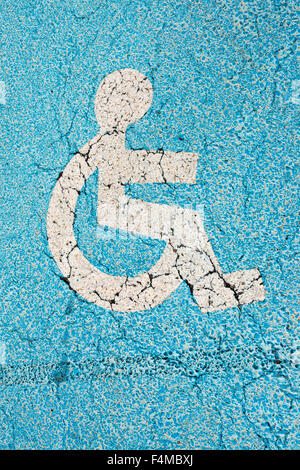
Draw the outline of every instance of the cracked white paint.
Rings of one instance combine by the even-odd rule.
[[[95,112],[102,131],[90,141],[72,158],[59,177],[52,193],[47,219],[47,228],[50,250],[65,279],[73,290],[87,300],[107,309],[126,312],[149,309],[163,302],[185,280],[202,312],[234,307],[265,299],[265,292],[258,269],[223,274],[204,229],[203,222],[198,212],[193,210],[135,200],[125,197],[124,188],[126,183],[196,183],[197,155],[183,152],[148,151],[144,150],[135,151],[125,150],[125,133],[128,125],[138,120],[147,112],[152,100],[152,86],[145,76],[135,70],[123,69],[108,75],[102,82],[96,95]],[[151,214],[151,220],[155,220],[165,213],[163,227],[158,223],[152,228],[151,237],[166,240],[166,247],[159,261],[147,272],[139,274],[133,278],[109,275],[100,271],[88,261],[78,247],[73,228],[77,199],[86,181],[98,168],[99,172],[97,217],[99,224],[130,231],[139,234],[145,234],[145,227],[140,222],[140,212]],[[188,230],[178,233],[174,230],[183,216],[189,221]],[[116,221],[112,213],[121,215]],[[105,210],[109,206],[112,210]]]

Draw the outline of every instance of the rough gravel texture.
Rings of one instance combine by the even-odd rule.
[[[0,449],[296,449],[299,445],[299,342],[297,300],[297,226],[296,143],[300,93],[296,56],[297,15],[294,0],[193,0],[64,0],[1,0],[0,139],[1,173],[0,239],[1,289],[0,335]],[[51,193],[60,174],[75,153],[99,132],[93,104],[98,85],[107,74],[122,68],[137,69],[149,78],[155,93],[148,114],[127,130],[126,148],[198,153],[197,184],[131,184],[126,187],[127,196],[152,202],[189,207],[203,204],[205,229],[224,273],[258,267],[266,289],[266,301],[202,314],[185,282],[163,303],[152,309],[130,313],[114,312],[83,300],[65,283],[48,247],[46,221]],[[103,237],[97,228],[97,173],[92,174],[78,198],[74,228],[79,248],[94,266],[108,274],[131,277],[150,269],[164,251],[164,242],[144,237]]]

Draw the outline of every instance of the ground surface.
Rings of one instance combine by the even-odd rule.
[[[1,220],[0,413],[0,449],[27,449],[294,449],[298,447],[299,392],[296,287],[297,269],[296,246],[296,121],[300,100],[296,63],[297,5],[291,0],[124,1],[50,1],[2,0],[1,5],[0,135],[1,141]],[[149,78],[154,88],[154,99],[149,113],[127,131],[127,147],[199,153],[197,185],[130,185],[127,194],[144,200],[185,206],[204,205],[205,227],[224,272],[253,268],[260,269],[267,293],[265,301],[220,312],[201,314],[185,283],[160,306],[144,312],[114,313],[84,301],[65,284],[49,251],[46,234],[46,217],[51,193],[59,175],[75,152],[99,131],[92,104],[99,83],[107,73],[126,67],[136,68]],[[149,268],[159,259],[164,243],[140,238],[103,240],[96,228],[97,174],[92,175],[78,201],[75,228],[79,247],[93,264],[109,274],[132,276]]]

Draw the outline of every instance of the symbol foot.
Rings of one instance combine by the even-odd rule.
[[[263,301],[265,298],[265,291],[260,273],[258,269],[250,269],[252,270],[240,271],[221,275],[216,272],[206,276],[194,285],[193,293],[194,297],[202,312],[211,312],[248,304],[257,301]]]

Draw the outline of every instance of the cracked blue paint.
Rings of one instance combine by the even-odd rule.
[[[0,107],[1,177],[1,294],[0,337],[2,354],[0,364],[0,448],[7,449],[294,449],[299,447],[299,343],[296,294],[297,248],[296,122],[299,111],[299,73],[296,62],[297,3],[292,0],[210,1],[167,0],[67,1],[3,0],[1,6],[1,81],[9,90],[9,102]],[[133,185],[127,188],[128,195],[150,201],[183,205],[204,204],[205,225],[218,258],[226,272],[259,266],[267,290],[266,302],[202,315],[184,284],[168,300],[151,311],[126,314],[107,311],[82,300],[63,283],[48,248],[45,223],[51,192],[58,176],[73,154],[98,132],[92,104],[98,84],[106,74],[123,67],[136,68],[149,77],[154,87],[154,100],[147,116],[131,127],[127,135],[127,147],[194,152],[199,154],[197,185]],[[140,238],[104,242],[96,236],[96,180],[91,179],[80,197],[75,229],[82,250],[100,269],[113,274],[134,274],[158,260],[162,247],[160,243]]]

